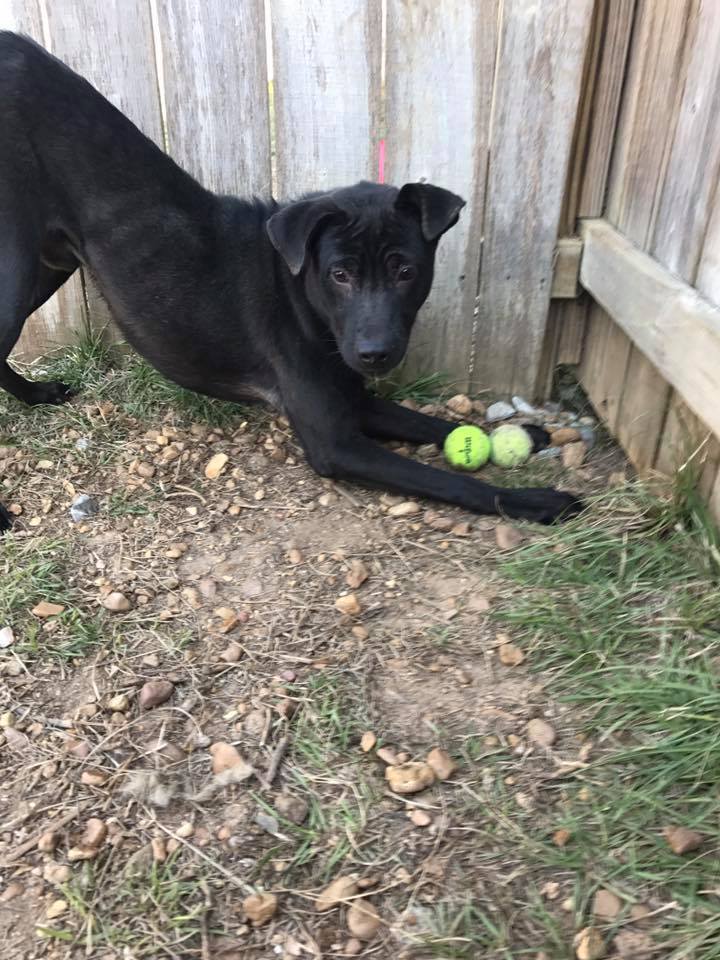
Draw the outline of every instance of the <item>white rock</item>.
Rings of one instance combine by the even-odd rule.
[[[507,419],[515,415],[516,411],[513,405],[503,401],[499,401],[490,405],[486,412],[485,419],[489,422],[493,422]]]

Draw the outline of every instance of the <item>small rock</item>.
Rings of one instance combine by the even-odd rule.
[[[241,590],[243,596],[249,599],[253,599],[262,595],[263,591],[263,586],[260,580],[256,578],[249,578],[242,583]]]
[[[148,666],[152,668],[157,668],[160,664],[160,658],[157,653],[150,653],[142,658],[143,665]]]
[[[613,920],[620,914],[622,907],[622,903],[619,897],[611,891],[606,889],[600,889],[595,894],[593,901],[592,912],[594,917],[600,920],[609,922]]]
[[[259,893],[246,897],[243,902],[243,909],[247,919],[256,927],[264,924],[274,916],[277,910],[278,903],[277,898],[274,894],[268,893]]]
[[[175,689],[174,684],[167,680],[161,679],[154,679],[146,682],[141,689],[139,695],[139,705],[141,709],[146,710],[153,708],[162,704],[169,700]]]
[[[275,817],[261,810],[256,813],[254,819],[254,823],[266,832],[272,835],[277,835],[279,832],[279,822]]]
[[[647,918],[652,912],[648,905],[641,903],[635,903],[630,909],[630,919],[635,922],[641,922]]]
[[[96,818],[90,818],[86,824],[85,829],[78,842],[68,850],[67,857],[70,862],[94,859],[107,836],[107,827],[103,820]]]
[[[126,612],[130,610],[131,606],[130,602],[126,596],[119,592],[115,591],[110,593],[105,597],[101,601],[102,606],[106,609],[112,612]]]
[[[72,520],[76,523],[82,522],[98,514],[100,509],[98,502],[92,497],[86,494],[80,494],[73,499],[69,512]]]
[[[9,626],[7,626],[0,629],[0,649],[5,649],[9,647],[14,643],[15,639],[13,631]]]
[[[59,832],[50,830],[42,834],[38,840],[37,847],[38,850],[43,853],[50,854],[54,852],[61,838]]]
[[[363,941],[369,941],[376,935],[381,923],[379,915],[373,904],[362,898],[353,901],[348,911],[346,920],[349,931],[357,938]]]
[[[435,748],[426,756],[426,761],[439,781],[444,781],[450,778],[456,769],[456,764],[450,756],[445,750],[439,748]]]
[[[54,862],[47,862],[43,868],[43,878],[46,882],[58,885],[66,883],[72,878],[72,870],[68,865],[62,864],[58,864]]]
[[[194,831],[194,827],[192,823],[188,821],[183,821],[178,827],[175,832],[177,836],[184,839],[188,839],[193,835]]]
[[[409,818],[415,826],[423,828],[429,826],[432,822],[432,818],[425,810],[415,809],[409,813]]]
[[[511,550],[516,548],[524,541],[524,535],[514,527],[507,524],[499,524],[495,529],[496,544],[500,550]]]
[[[46,911],[46,915],[47,919],[56,919],[66,912],[68,908],[68,904],[66,900],[62,899],[56,899],[51,902]]]
[[[279,794],[275,799],[274,805],[279,814],[287,820],[297,825],[301,824],[306,820],[309,811],[309,807],[306,801],[301,798],[286,794]]]
[[[658,951],[658,944],[647,933],[629,930],[624,930],[617,933],[613,941],[613,946],[616,954],[624,960],[650,960],[650,958],[659,956]]]
[[[595,445],[597,441],[597,435],[595,430],[591,427],[585,426],[581,426],[579,429],[580,437],[586,447],[586,451],[590,451]]]
[[[152,845],[149,842],[134,852],[128,859],[123,870],[124,875],[129,878],[140,878],[146,876],[152,868],[154,862]]]
[[[402,518],[415,515],[421,512],[421,508],[418,503],[411,501],[404,501],[390,507],[388,510],[388,515],[395,518]]]
[[[24,888],[19,882],[11,882],[3,891],[0,895],[0,902],[5,903],[9,902],[18,897],[24,894]]]
[[[136,464],[135,471],[137,475],[145,479],[150,479],[154,477],[156,472],[156,468],[153,464],[146,461],[142,461]]]
[[[672,851],[676,854],[681,855],[698,849],[704,843],[704,837],[695,831],[681,826],[666,827],[663,832],[666,840]]]
[[[550,439],[553,446],[559,447],[571,443],[579,441],[581,438],[580,432],[576,428],[570,427],[563,427],[551,432]]]
[[[154,863],[163,863],[167,858],[167,850],[165,841],[163,837],[157,836],[152,838],[151,845]]]
[[[539,412],[528,402],[523,398],[517,395],[512,397],[512,403],[515,410],[518,413],[531,416]]]
[[[426,511],[423,517],[423,522],[428,526],[440,532],[449,532],[453,529],[455,522],[452,518],[443,516],[433,511]]]
[[[372,731],[366,731],[362,736],[360,742],[361,750],[366,753],[373,749],[377,742],[377,737]]]
[[[358,887],[355,879],[348,876],[341,876],[332,881],[322,892],[315,901],[314,907],[317,912],[324,912],[332,909],[339,904],[358,893]]]
[[[522,664],[525,659],[525,655],[523,651],[512,643],[502,643],[498,649],[498,655],[500,660],[504,665],[513,667]]]
[[[323,507],[328,507],[335,503],[338,499],[337,495],[331,492],[327,492],[319,496],[318,501],[319,505]]]
[[[356,616],[360,614],[361,608],[358,599],[354,593],[340,595],[335,602],[336,609],[342,614],[350,616]]]
[[[555,901],[558,897],[560,892],[560,884],[556,881],[549,881],[544,884],[540,890],[541,895],[551,901]]]
[[[401,762],[397,753],[391,747],[381,747],[376,750],[376,756],[384,763],[388,765],[396,765]]]
[[[515,415],[516,411],[513,405],[503,401],[499,401],[490,405],[487,409],[485,415],[486,422],[494,422],[507,419]]]
[[[473,410],[473,405],[471,400],[467,395],[461,394],[457,394],[449,399],[446,403],[447,408],[458,415],[465,417],[471,414]]]
[[[223,453],[218,453],[211,458],[207,464],[204,472],[207,479],[214,480],[218,478],[224,470],[228,462],[228,456]]]
[[[352,589],[357,589],[369,578],[369,573],[365,565],[362,560],[354,559],[351,563],[350,569],[346,575],[345,580],[348,586]]]
[[[575,953],[577,960],[602,960],[606,955],[606,949],[604,941],[599,932],[594,927],[587,927],[580,931],[576,936],[574,940]]]
[[[233,774],[237,773],[241,779],[247,779],[254,772],[252,767],[243,758],[235,747],[230,744],[223,742],[218,742],[211,745],[209,749],[212,757],[212,770],[215,775],[219,775],[227,771],[233,771]]]
[[[243,651],[239,644],[235,642],[231,642],[221,654],[220,652],[220,659],[229,664],[239,662],[243,655]]]
[[[359,641],[366,641],[369,637],[369,633],[365,627],[361,625],[354,625],[351,630],[352,635]]]
[[[363,948],[362,941],[356,938],[351,938],[346,943],[343,951],[343,955],[352,957],[357,956],[362,952]]]
[[[462,521],[455,524],[450,531],[453,536],[462,537],[470,536],[471,531],[471,526],[469,522],[465,521]]]
[[[587,450],[585,443],[582,440],[577,442],[569,443],[562,447],[562,462],[564,467],[570,469],[577,469],[583,464]]]
[[[91,769],[87,769],[82,772],[80,780],[83,785],[97,787],[103,786],[108,781],[108,775],[102,771]]]
[[[15,719],[14,714],[10,711],[6,711],[0,715],[0,729],[6,729],[13,728],[15,724]]]
[[[557,736],[555,729],[547,722],[539,718],[536,718],[529,721],[526,728],[528,739],[539,746],[550,747],[555,743]]]
[[[124,712],[128,710],[130,705],[129,699],[126,694],[121,693],[114,696],[109,700],[107,705],[110,710],[114,712]]]
[[[291,548],[287,551],[286,555],[288,562],[292,565],[298,565],[303,563],[304,558],[302,553],[299,549],[295,548]]]
[[[435,780],[435,775],[431,767],[426,763],[412,761],[399,765],[386,767],[385,776],[392,791],[402,795],[418,792],[432,785]]]
[[[552,839],[553,842],[557,847],[562,848],[566,846],[572,836],[571,832],[563,827],[554,832]]]
[[[39,618],[46,618],[59,615],[65,611],[65,606],[45,601],[40,601],[32,610],[32,614]]]

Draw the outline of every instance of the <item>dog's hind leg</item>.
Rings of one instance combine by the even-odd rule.
[[[42,263],[13,265],[13,257],[0,264],[0,386],[20,400],[30,405],[62,403],[72,395],[71,389],[59,381],[35,382],[26,380],[9,366],[7,359],[19,337],[27,317],[46,302],[72,274],[75,269],[54,269]]]

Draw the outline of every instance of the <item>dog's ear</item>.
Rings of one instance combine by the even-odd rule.
[[[423,237],[429,242],[435,241],[456,223],[465,201],[457,195],[445,189],[426,183],[406,183],[400,190],[395,201],[396,209],[410,209],[419,216]]]
[[[339,209],[329,197],[325,196],[316,199],[302,200],[288,205],[271,216],[267,222],[266,227],[272,245],[285,261],[293,276],[297,276],[304,266],[311,237],[322,221],[331,217],[337,217],[340,213]]]

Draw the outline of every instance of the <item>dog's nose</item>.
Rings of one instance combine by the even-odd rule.
[[[375,348],[369,346],[358,349],[358,355],[361,362],[366,368],[372,368],[381,366],[388,361],[389,354],[381,348]]]

